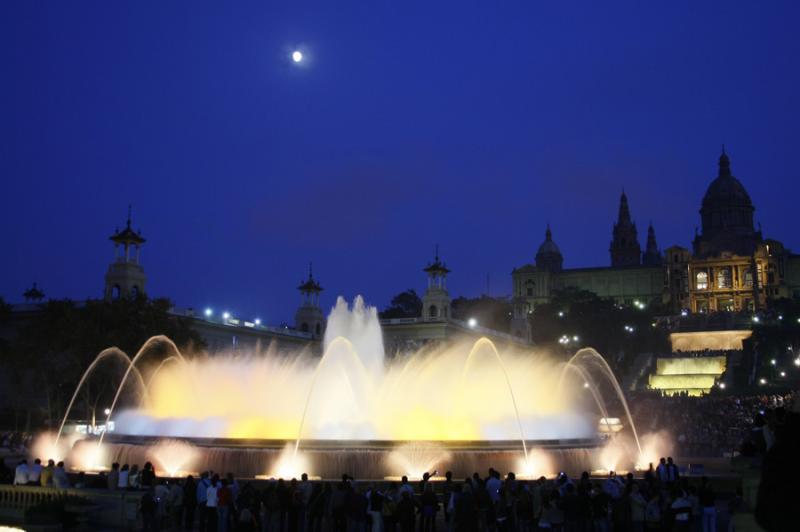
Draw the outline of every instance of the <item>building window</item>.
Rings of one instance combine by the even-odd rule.
[[[429,308],[429,317],[433,318],[438,317],[438,313],[437,308],[435,305],[431,305]]]
[[[753,286],[753,274],[752,270],[748,269],[748,270],[744,272],[744,286],[747,288],[752,288]]]
[[[533,296],[533,289],[532,287],[528,287],[526,291],[528,297]]]
[[[701,271],[696,273],[696,290],[704,290],[708,289],[708,273],[704,271]]]
[[[772,264],[770,264],[767,269],[767,284],[771,284],[769,285],[775,284],[775,266]]]
[[[732,278],[731,267],[723,267],[718,270],[717,275],[717,287],[721,289],[728,289],[732,288]]]
[[[732,312],[735,310],[734,301],[732,298],[721,298],[717,300],[717,311]]]

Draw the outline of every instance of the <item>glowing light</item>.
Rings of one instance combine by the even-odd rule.
[[[584,382],[583,387],[586,389],[588,389],[590,386],[588,382]]]
[[[752,320],[754,323],[758,323],[760,322],[760,318],[757,316],[753,316]]]
[[[770,364],[771,362],[771,365],[775,366],[776,364],[776,359],[772,358],[774,359],[771,359]]]
[[[222,316],[223,320],[228,320],[230,317],[230,313],[226,311],[227,312],[223,312]]]
[[[781,371],[780,374],[781,377],[786,377],[786,373],[785,371]]]
[[[800,358],[795,358],[794,361],[794,365],[796,366],[800,366]]]
[[[284,448],[279,455],[277,460],[272,466],[269,475],[257,476],[257,478],[272,478],[285,479],[300,478],[303,473],[308,473],[308,469],[309,463],[307,458],[303,453],[297,452],[296,454],[294,444],[290,442]]]
[[[564,316],[564,312],[563,311],[559,311],[558,314],[559,317],[563,317]]]
[[[260,318],[256,318],[254,321],[255,325],[259,326],[261,325],[261,321]]]
[[[404,444],[393,450],[387,458],[387,462],[392,472],[400,476],[404,475],[412,479],[421,479],[425,473],[431,474],[442,464],[450,459],[450,453],[434,442],[418,442]]]
[[[579,337],[576,335],[574,335],[572,339],[573,341],[577,342],[579,341]]]
[[[477,325],[477,320],[474,318],[469,318],[468,322],[468,326],[471,328],[475,328]]]
[[[759,381],[760,384],[763,385],[767,383],[766,379],[764,378],[760,378]]]
[[[70,469],[74,471],[95,472],[105,471],[109,469],[108,451],[105,444],[99,445],[95,441],[85,440],[77,443],[73,448],[69,456],[69,463]]]
[[[207,317],[211,317],[213,314],[213,310],[210,308],[206,308],[204,312],[205,316]]]
[[[516,466],[517,478],[528,479],[536,479],[542,476],[550,478],[555,476],[555,468],[551,456],[541,449],[531,449],[528,453],[527,461],[523,456],[518,460]]]
[[[110,415],[111,411],[111,409],[110,408],[106,408],[104,409],[104,413],[106,416]]]
[[[197,449],[185,441],[177,440],[164,440],[151,447],[149,452],[158,467],[157,474],[160,476],[179,477],[191,473],[188,469],[199,454]]]
[[[688,312],[686,310],[682,310],[681,312],[681,316],[684,317],[688,316]]]
[[[296,63],[300,63],[303,59],[303,53],[297,50],[292,53],[292,60]]]
[[[719,388],[721,389],[725,389],[726,388],[726,384],[724,382],[720,382],[719,384]]]

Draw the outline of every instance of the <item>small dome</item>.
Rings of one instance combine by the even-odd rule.
[[[548,224],[544,241],[540,246],[536,254],[535,261],[537,267],[552,271],[558,271],[562,269],[563,258],[559,248],[556,243],[552,240],[552,233]]]

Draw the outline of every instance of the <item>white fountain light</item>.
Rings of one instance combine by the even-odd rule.
[[[303,59],[303,53],[297,50],[292,53],[292,60],[296,63],[300,63]]]

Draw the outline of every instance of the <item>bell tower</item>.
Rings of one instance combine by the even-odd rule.
[[[422,270],[428,274],[428,283],[427,288],[422,300],[423,304],[422,317],[424,321],[434,321],[445,320],[451,318],[451,311],[450,307],[451,299],[447,290],[446,283],[446,276],[450,271],[440,259],[438,253],[438,244],[436,247],[435,260]]]
[[[140,262],[140,248],[146,242],[140,232],[134,231],[131,225],[131,208],[129,205],[126,226],[121,232],[117,229],[110,239],[114,244],[114,260],[109,266],[105,278],[104,298],[108,301],[121,298],[135,299],[146,295],[145,290],[146,277]]]
[[[312,265],[309,263],[309,271],[307,280],[301,282],[298,288],[302,296],[302,302],[295,315],[295,328],[303,332],[309,333],[315,338],[321,338],[324,333],[325,327],[325,318],[319,302],[319,297],[323,289],[319,283],[313,277]]]
[[[618,219],[613,228],[613,237],[610,247],[611,263],[612,267],[627,266],[635,266],[640,264],[641,256],[641,249],[638,241],[636,225],[631,218],[627,197],[624,190],[621,195],[618,215]]]

